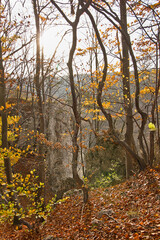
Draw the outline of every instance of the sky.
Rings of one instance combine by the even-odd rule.
[[[61,33],[65,32],[65,26],[59,26],[55,27],[53,22],[49,28],[47,25],[46,29],[47,29],[44,33],[42,30],[41,37],[41,42],[44,48],[44,53],[48,56],[50,57],[54,51],[61,39]],[[31,0],[26,0],[24,6],[22,3],[25,1],[19,0],[20,1],[11,0],[11,6],[14,6],[13,19],[14,17],[17,21],[21,21],[26,16],[30,22],[30,28],[31,28],[34,33],[35,31],[35,21],[33,15],[34,17],[32,2],[31,4]],[[68,48],[65,41],[64,40],[60,47],[64,46],[64,49]],[[30,16],[30,18],[27,17]]]
[[[71,46],[71,41],[72,37],[71,32],[69,32],[65,33],[71,28],[67,26],[67,25],[65,21],[60,19],[54,21],[50,26],[47,26],[47,30],[43,31],[41,35],[41,43],[44,49],[44,54],[46,58],[50,58],[53,54],[58,45],[58,47],[56,57],[61,58],[63,58],[65,62],[67,62],[69,50]],[[32,4],[30,0],[25,1],[25,6],[22,4],[24,1],[21,0],[17,1],[13,0],[10,0],[11,4],[15,6],[14,11],[15,16],[19,21],[23,16],[24,18],[24,14],[27,16],[33,16],[33,8]],[[80,28],[78,32],[79,32],[79,38],[85,39],[86,38],[85,33],[86,35],[86,28]],[[35,32],[35,25],[34,18],[32,17],[28,20],[30,20],[30,25],[33,32]],[[78,47],[82,48],[82,49],[86,47],[86,42],[80,41],[79,41],[77,45],[77,49]],[[143,1],[147,3],[149,3],[147,2],[153,3],[158,1],[155,0],[150,0],[146,1]],[[55,16],[55,12],[53,10],[53,14],[49,16],[50,18]],[[84,56],[83,56],[81,61],[86,61]],[[78,25],[82,27],[82,24]],[[64,37],[62,36],[66,33]],[[69,16],[72,18],[74,17]],[[54,24],[57,23],[57,25]]]

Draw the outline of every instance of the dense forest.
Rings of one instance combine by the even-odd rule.
[[[160,124],[160,101],[159,97],[160,89],[160,0],[139,1],[135,0],[65,0],[61,1],[47,0],[0,0],[0,157],[0,231],[1,239],[101,239],[160,239],[160,205]]]

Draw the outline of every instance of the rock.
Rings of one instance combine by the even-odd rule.
[[[63,194],[63,197],[68,197],[76,195],[77,196],[82,196],[83,194],[82,189],[72,189],[68,191]]]
[[[97,219],[93,219],[91,223],[93,224],[91,225],[95,225],[98,226],[102,225],[102,221]]]
[[[100,218],[104,215],[110,216],[114,213],[112,209],[107,209],[109,210],[103,209],[99,212],[98,212],[97,216]]]
[[[51,189],[52,193],[57,196],[57,200],[63,198],[63,193],[71,189],[75,188],[75,181],[73,180],[72,165],[72,150],[71,152],[72,140],[70,133],[72,131],[73,121],[71,118],[71,112],[70,108],[62,106],[57,103],[52,103],[50,107],[50,114],[48,126],[48,142],[52,143],[47,152],[46,161],[47,176],[47,180]],[[81,164],[79,164],[79,173],[81,178],[83,177]]]
[[[53,235],[49,235],[45,237],[44,236],[43,240],[53,240],[58,239],[52,236]]]

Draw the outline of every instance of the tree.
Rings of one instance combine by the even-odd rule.
[[[132,148],[132,145],[134,145],[133,138],[133,119],[132,106],[130,90],[130,77],[129,68],[130,70],[129,62],[129,58],[128,47],[126,43],[124,35],[122,33],[122,57],[121,61],[123,88],[124,108],[126,115],[126,119],[125,124],[126,122],[126,127],[125,140],[128,145]],[[127,17],[126,4],[126,0],[121,0],[120,3],[121,23],[126,34],[127,34]],[[130,156],[127,152],[126,161],[126,176],[127,178],[132,175],[132,158],[130,158]]]
[[[2,126],[2,134],[1,132],[2,138],[2,148],[8,148],[7,132],[8,130],[7,118],[6,107],[6,91],[5,78],[4,74],[3,57],[2,48],[2,44],[1,40],[2,36],[0,38],[0,106],[1,110]],[[12,176],[11,163],[9,158],[8,157],[4,157],[4,163],[7,180],[7,181],[9,185],[12,181]],[[2,11],[0,14],[0,23],[1,21],[2,15]],[[0,2],[0,7],[1,5],[1,0]]]
[[[79,176],[77,171],[78,157],[79,149],[78,140],[77,142],[80,127],[81,123],[81,118],[80,113],[78,110],[77,99],[73,70],[73,57],[76,49],[77,41],[77,27],[81,16],[89,6],[91,2],[92,1],[88,1],[85,5],[82,6],[78,0],[78,3],[74,22],[71,22],[66,15],[62,10],[57,4],[55,1],[51,0],[51,3],[54,5],[64,18],[71,27],[72,29],[72,44],[69,55],[68,64],[67,62],[69,72],[69,76],[70,84],[72,99],[72,108],[74,116],[75,121],[74,124],[72,140],[73,146],[73,151],[72,166],[73,178],[76,182],[78,186],[82,188],[83,192],[83,199],[85,204],[88,200],[88,191],[84,184],[82,180]]]
[[[36,0],[32,0],[34,13],[35,18],[36,32],[36,70],[34,80],[36,88],[37,98],[37,102],[39,111],[40,121],[39,134],[44,134],[45,125],[44,118],[43,105],[42,96],[41,92],[42,86],[40,83],[40,75],[41,63],[41,59],[40,52],[41,54],[40,39],[40,18],[39,1]],[[44,182],[45,177],[44,174],[45,170],[44,163],[44,159],[43,155],[44,151],[43,144],[40,144],[39,149],[39,180],[40,182]],[[40,189],[38,197],[38,200],[40,200],[40,197],[42,193],[42,189]]]
[[[118,29],[122,34],[125,39],[125,43],[128,45],[128,49],[130,53],[131,58],[133,63],[134,69],[135,83],[136,87],[135,96],[135,104],[137,111],[141,116],[142,122],[140,128],[139,135],[138,140],[139,138],[140,147],[143,153],[143,159],[146,159],[146,153],[143,140],[143,136],[144,128],[146,124],[147,120],[147,114],[144,112],[142,110],[140,106],[139,97],[140,89],[138,72],[137,63],[132,47],[132,46],[129,35],[126,31],[126,27],[125,26],[121,21],[116,13],[112,10],[110,5],[105,1],[104,2],[104,6],[99,5],[97,3],[93,3],[92,5],[95,9],[101,13]],[[144,160],[140,159],[137,154],[137,162],[139,162],[140,168],[144,168],[146,164],[145,165]],[[133,153],[132,148],[131,150],[127,142],[127,151],[128,151],[134,155],[135,158],[135,153]],[[125,149],[126,147],[126,142],[125,144],[121,142],[122,146],[124,144]],[[105,6],[108,7],[108,10],[104,7]],[[119,23],[120,27],[118,25]]]
[[[36,31],[36,68],[35,79],[34,79],[36,87],[37,96],[38,100],[38,104],[40,117],[40,128],[39,133],[44,133],[44,120],[43,107],[41,91],[40,77],[41,59],[40,54],[41,50],[40,43],[40,18],[39,1],[35,0],[32,1],[33,5],[35,19]],[[41,152],[40,153],[41,155]]]
[[[149,4],[141,2],[123,0],[117,1],[87,1],[83,0],[73,1],[69,0],[63,1],[45,1],[33,0],[29,2],[33,8],[33,16],[24,16],[18,15],[21,19],[17,22],[11,18],[12,8],[7,3],[3,4],[8,7],[10,22],[4,21],[3,33],[0,44],[1,94],[0,98],[2,122],[2,138],[3,148],[7,147],[7,123],[6,100],[6,83],[7,85],[8,96],[11,96],[12,88],[16,89],[17,97],[17,113],[21,110],[20,102],[25,98],[27,103],[32,105],[31,109],[34,120],[34,130],[38,132],[39,143],[34,144],[39,147],[40,171],[40,181],[44,181],[44,161],[45,148],[43,142],[47,136],[47,122],[50,103],[53,96],[52,84],[58,71],[53,62],[60,64],[55,59],[55,51],[50,59],[46,60],[40,40],[41,35],[47,24],[50,15],[55,19],[61,16],[61,22],[68,25],[72,34],[71,44],[67,63],[71,96],[71,105],[73,116],[72,148],[73,152],[72,164],[73,178],[84,193],[84,203],[88,198],[88,191],[78,173],[78,156],[83,147],[82,126],[82,121],[89,125],[90,131],[85,141],[91,146],[90,139],[96,138],[100,135],[117,143],[125,149],[127,158],[126,165],[126,176],[130,177],[136,163],[142,171],[148,165],[152,166],[155,156],[156,136],[159,144],[159,120],[158,97],[160,82],[158,66],[159,36],[159,4]],[[88,34],[85,40],[82,38],[80,24],[91,29],[92,35]],[[29,22],[31,17],[35,19],[35,29],[34,34]],[[87,80],[80,76],[86,69]],[[97,14],[103,19],[97,25]],[[66,104],[65,100],[55,98],[56,101]],[[148,128],[147,123],[154,125],[154,130]],[[26,33],[23,27],[22,20],[26,23]],[[154,71],[155,81],[151,80],[151,75]],[[148,66],[152,66],[157,70],[151,71]],[[77,58],[82,59],[80,64],[76,62]],[[75,78],[75,71],[81,80]],[[91,62],[89,70],[88,56]],[[25,83],[27,87],[26,94],[24,88]],[[18,33],[21,29],[21,40]],[[91,121],[85,117],[92,117]],[[122,37],[119,41],[119,32]],[[35,39],[36,45],[31,41]],[[24,0],[23,5],[28,4]],[[9,166],[7,172],[11,171]],[[64,85],[61,90],[64,91]]]

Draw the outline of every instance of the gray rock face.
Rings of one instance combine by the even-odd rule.
[[[72,129],[69,129],[72,123],[70,119],[71,113],[70,114],[70,109],[65,108],[67,107],[62,108],[62,105],[54,104],[51,106],[50,113],[50,117],[48,127],[48,138],[51,143],[52,143],[52,147],[49,148],[47,156],[48,180],[52,190],[57,196],[58,198],[62,197],[64,192],[74,187],[74,182],[72,178],[73,177],[72,172],[72,141],[69,132]]]
[[[45,118],[46,122],[45,127],[45,131],[47,139],[49,142],[49,144],[45,145],[44,148],[47,154],[46,159],[46,170],[47,175],[46,178],[46,182],[49,186],[54,197],[55,193],[58,199],[63,197],[63,193],[71,189],[75,188],[75,183],[73,179],[72,168],[72,140],[71,133],[73,130],[73,124],[71,108],[64,106],[57,102],[49,103],[46,107],[46,111]],[[29,107],[21,112],[21,119],[22,129],[19,140],[17,145],[22,148],[27,148],[28,145],[31,145],[31,150],[35,151],[35,149],[39,150],[39,143],[36,138],[32,138],[32,131],[38,131],[39,123],[39,119],[34,122],[34,120],[30,108],[32,107],[28,106]],[[82,168],[79,163],[79,172],[82,172]],[[37,119],[38,112],[36,112]]]

